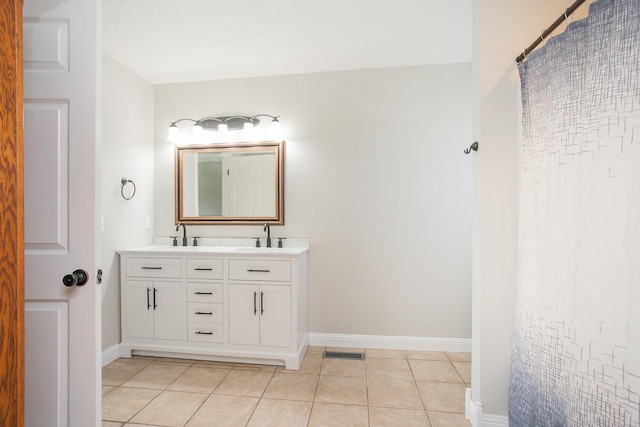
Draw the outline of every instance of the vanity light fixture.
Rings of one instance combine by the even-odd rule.
[[[251,132],[260,122],[259,117],[268,117],[272,119],[269,132],[270,134],[279,131],[280,123],[277,116],[266,114],[259,114],[252,116],[237,116],[215,117],[207,117],[197,120],[196,119],[184,118],[171,122],[167,139],[170,142],[178,142],[180,139],[180,131],[178,128],[177,123],[184,121],[189,121],[194,122],[192,133],[194,137],[200,136],[204,130],[211,131],[223,132],[241,130],[246,133]]]

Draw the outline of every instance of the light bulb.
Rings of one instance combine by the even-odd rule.
[[[278,121],[277,117],[272,120],[272,121],[269,128],[269,136],[275,139],[280,138],[281,129],[279,119]]]
[[[179,140],[180,136],[180,132],[178,128],[175,123],[172,123],[169,128],[168,137],[167,136],[167,141],[172,142],[176,142]]]
[[[228,130],[228,125],[225,123],[220,123],[218,126],[217,130],[220,132],[227,132]]]
[[[254,126],[252,122],[249,121],[244,123],[242,133],[242,137],[243,137],[249,140],[253,138],[255,133]]]
[[[199,123],[197,123],[193,126],[192,131],[192,138],[197,140],[201,138],[203,135],[203,128],[201,124]]]

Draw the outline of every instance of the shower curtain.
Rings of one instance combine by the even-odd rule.
[[[519,65],[523,108],[523,142],[520,196],[520,237],[517,306],[512,348],[512,363],[509,396],[509,426],[638,426],[640,405],[640,95],[639,76],[640,0],[600,0],[590,5],[588,18],[571,23],[563,34],[553,38]]]

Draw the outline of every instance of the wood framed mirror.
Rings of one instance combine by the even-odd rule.
[[[276,142],[254,142],[219,143],[207,145],[191,145],[175,146],[175,215],[176,223],[203,225],[208,224],[242,225],[268,223],[275,225],[284,225],[284,175],[285,141]]]

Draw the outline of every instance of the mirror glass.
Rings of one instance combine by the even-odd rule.
[[[284,225],[284,141],[279,142],[248,142],[224,144],[177,146],[175,154],[176,184],[176,221],[188,224],[248,224],[268,222],[277,225]]]

